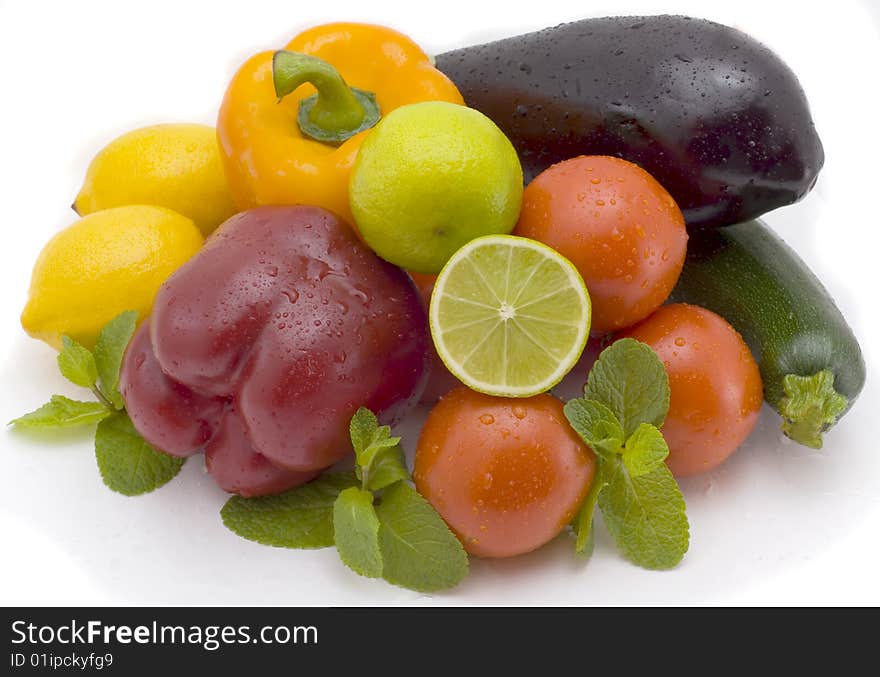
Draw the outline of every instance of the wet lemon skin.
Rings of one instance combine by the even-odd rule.
[[[90,164],[82,187],[72,207],[82,216],[107,208],[136,204],[164,206],[192,219],[206,236],[235,212],[219,153],[216,131],[212,126],[196,124],[162,124],[133,130],[115,139],[97,154]]]
[[[33,269],[28,299],[21,316],[22,327],[30,335],[60,350],[62,334],[66,334],[87,347],[92,347],[102,327],[111,319],[125,310],[136,310],[141,320],[149,315],[156,292],[164,281],[201,247],[203,236],[192,220],[164,207],[136,205],[103,210],[82,218],[53,237],[42,250]]]

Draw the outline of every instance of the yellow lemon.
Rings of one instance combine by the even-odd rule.
[[[61,337],[64,333],[91,349],[103,325],[124,310],[136,310],[141,320],[149,315],[156,292],[164,281],[200,248],[204,238],[192,220],[166,208],[153,206],[126,206],[99,211],[83,218],[54,236],[41,251],[33,270],[28,300],[21,317],[22,326],[28,334],[60,349]]]
[[[197,124],[163,124],[135,130],[118,137],[97,154],[88,168],[83,186],[72,207],[82,216],[107,208],[134,204],[163,206],[191,218],[206,236],[236,211],[233,204],[221,163],[215,128]]]

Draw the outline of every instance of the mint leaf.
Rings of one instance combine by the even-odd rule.
[[[125,350],[136,328],[138,313],[134,311],[125,311],[107,323],[98,336],[94,350],[94,355],[99,381],[99,391],[117,409],[121,409],[125,406],[118,389],[120,369]]]
[[[581,398],[575,398],[566,403],[564,407],[564,412],[571,426],[585,442],[589,446],[597,453],[613,455],[622,451],[622,447],[625,437],[623,429],[615,414],[607,407],[598,401]]]
[[[649,346],[632,339],[620,339],[601,352],[588,377],[584,398],[571,400],[563,409],[572,427],[597,453],[598,468],[591,487],[573,523],[577,553],[588,554],[592,551],[592,527],[595,505],[599,505],[608,528],[622,553],[638,565],[654,569],[671,568],[680,562],[688,548],[689,532],[684,500],[674,479],[664,462],[668,454],[668,447],[659,429],[668,411],[670,394],[668,378],[663,364]]]
[[[375,435],[378,428],[378,420],[371,410],[364,407],[360,407],[351,418],[349,428],[350,436],[356,455],[361,454],[371,443]]]
[[[62,338],[62,349],[57,358],[58,367],[65,378],[76,385],[87,388],[94,388],[98,377],[96,362],[91,352],[79,343],[65,335]]]
[[[378,491],[385,488],[398,481],[411,479],[407,469],[403,449],[398,443],[391,447],[385,447],[379,450],[373,457],[369,468],[365,470],[358,468],[365,490]]]
[[[368,408],[360,407],[350,421],[350,435],[357,462],[361,467],[368,467],[377,453],[382,449],[397,446],[402,438],[390,436],[390,426],[379,426],[376,416]]]
[[[402,449],[400,443],[401,437],[391,436],[389,426],[379,426],[376,416],[368,408],[360,407],[350,421],[349,431],[356,458],[356,473],[364,489],[373,490],[380,490],[399,480],[409,479],[410,475],[406,467]]]
[[[11,421],[9,425],[25,428],[48,428],[71,427],[96,423],[109,416],[111,412],[102,404],[98,402],[89,402],[73,400],[59,395],[52,395],[50,402],[33,411]]]
[[[613,460],[623,449],[624,432],[615,414],[607,407],[598,401],[582,398],[575,398],[566,403],[563,409],[566,417],[572,427],[584,441],[596,454],[596,462],[594,476],[589,490],[572,524],[575,536],[575,552],[588,558],[592,553],[594,540],[593,533],[593,517],[600,492],[608,484],[604,476],[605,460]]]
[[[99,423],[95,437],[95,447],[98,466],[103,481],[112,490],[127,496],[144,494],[164,485],[178,474],[185,460],[157,451],[143,439],[134,427],[125,411],[113,413]]]
[[[413,488],[407,482],[398,482],[386,490],[376,510],[379,518],[379,543],[383,564],[383,577],[393,584],[418,591],[429,592],[442,590],[456,586],[468,573],[468,558],[461,544],[432,506]]]
[[[669,452],[668,447],[660,431],[652,425],[643,422],[627,440],[624,447],[623,460],[630,475],[636,477],[647,474],[664,462]]]
[[[635,477],[629,474],[623,461],[618,458],[604,462],[608,485],[599,495],[599,503],[606,525],[623,554],[636,564],[651,569],[666,569],[674,567],[680,562],[688,548],[689,540],[689,529],[683,497],[671,473],[664,463],[660,463],[649,473]]]
[[[593,518],[600,493],[608,484],[604,474],[604,464],[597,459],[595,473],[589,490],[572,524],[575,536],[575,552],[588,558],[592,554],[594,541]]]
[[[379,521],[373,503],[373,493],[355,487],[351,487],[341,492],[334,503],[333,512],[333,526],[337,551],[344,564],[362,576],[376,578],[382,576],[382,559],[378,543]]]
[[[391,436],[389,426],[379,426],[376,416],[368,409],[360,407],[351,420],[349,432],[356,457],[356,473],[363,487],[349,489],[340,494],[334,509],[334,524],[337,548],[342,561],[356,572],[369,577],[382,576],[393,584],[420,591],[442,590],[456,585],[467,574],[468,564],[464,549],[431,505],[405,481],[410,479],[399,437]],[[385,489],[378,506],[374,506],[373,491]]]
[[[225,526],[233,532],[246,539],[270,546],[292,548],[322,548],[334,545],[333,513],[335,501],[342,491],[357,484],[354,473],[327,473],[307,484],[277,495],[253,498],[231,497],[221,509],[221,517]]]
[[[616,341],[602,352],[591,370],[584,390],[586,399],[596,400],[609,408],[616,416],[624,432],[625,437],[629,437],[641,423],[650,423],[660,429],[668,411],[670,394],[668,378],[663,364],[652,349],[645,344],[630,338],[625,338]]]

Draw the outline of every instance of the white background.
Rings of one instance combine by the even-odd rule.
[[[877,306],[880,103],[875,73],[880,60],[880,13],[874,0],[821,3],[615,1],[614,13],[688,13],[740,27],[775,49],[795,70],[808,95],[828,159],[817,186],[804,202],[769,214],[766,220],[800,252],[835,296],[861,342],[869,367],[869,383],[856,406],[817,454],[780,439],[776,419],[766,407],[757,432],[718,472],[683,483],[692,526],[691,549],[681,567],[666,573],[644,572],[622,561],[601,533],[594,559],[585,566],[572,560],[565,538],[532,555],[502,562],[473,562],[471,578],[452,593],[428,598],[348,573],[331,550],[307,552],[277,550],[244,542],[223,529],[217,513],[225,497],[203,474],[199,458],[189,462],[179,478],[154,494],[131,500],[101,486],[87,432],[38,438],[0,430],[0,604],[187,604],[191,603],[432,604],[540,603],[563,604],[880,604],[880,446],[878,442],[877,346],[880,335]],[[432,53],[601,13],[583,2],[307,2],[60,1],[0,0],[0,193],[2,212],[0,327],[0,420],[6,421],[41,404],[54,392],[77,396],[56,371],[53,350],[25,336],[18,323],[34,258],[51,235],[75,219],[69,208],[90,157],[116,135],[143,124],[176,121],[212,122],[225,86],[237,65],[256,50],[278,47],[304,27],[329,20],[357,20],[388,24],[406,32]],[[418,429],[417,415],[403,429],[412,448]]]

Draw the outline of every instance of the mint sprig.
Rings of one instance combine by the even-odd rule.
[[[596,453],[597,469],[592,486],[573,523],[576,539],[576,551],[587,555],[591,552],[593,513],[597,504],[602,512],[605,523],[622,553],[636,564],[653,569],[672,568],[681,561],[689,546],[689,529],[684,500],[676,482],[664,462],[669,452],[660,429],[668,410],[670,393],[668,379],[663,364],[649,346],[632,339],[620,339],[603,351],[589,374],[584,397],[567,402],[563,411],[573,428]]]
[[[689,533],[684,500],[673,476],[665,464],[658,465],[651,473],[637,476],[629,474],[623,462],[616,460],[607,473],[609,477],[608,485],[599,495],[599,506],[602,511],[605,523],[622,553],[636,564],[649,569],[666,569],[674,567],[680,562],[688,548]]]
[[[337,551],[343,563],[361,576],[377,578],[382,575],[383,559],[379,544],[380,521],[374,506],[374,497],[372,492],[356,487],[350,487],[339,494],[333,507],[333,522]]]
[[[356,473],[365,490],[376,491],[383,489],[398,481],[410,479],[399,437],[391,436],[389,426],[379,426],[377,418],[368,408],[360,407],[350,421],[350,436],[355,453]]]
[[[660,430],[648,423],[641,423],[625,442],[623,449],[622,458],[625,467],[631,477],[639,477],[650,473],[662,465],[670,452]]]
[[[385,493],[377,509],[380,523],[379,542],[383,560],[383,577],[393,584],[424,592],[433,592],[453,587],[466,577],[468,570],[468,559],[463,547],[428,501],[406,482],[399,482],[390,487]]]
[[[51,396],[50,401],[37,409],[11,421],[10,425],[24,429],[54,429],[96,424],[95,443],[96,460],[103,480],[110,489],[128,496],[143,494],[162,486],[178,474],[185,460],[156,451],[137,432],[124,410],[124,402],[119,389],[119,377],[123,356],[137,325],[137,312],[125,311],[110,321],[100,332],[93,352],[66,335],[62,337],[62,348],[56,360],[61,374],[73,384],[90,390],[98,401],[80,401],[57,395]]]
[[[231,497],[221,511],[223,522],[233,532],[247,539],[270,545],[299,548],[335,546],[342,562],[361,576],[384,579],[399,586],[425,592],[438,591],[454,587],[468,574],[468,558],[461,544],[432,506],[411,487],[399,437],[392,437],[389,426],[380,426],[374,414],[363,406],[352,417],[349,430],[356,461],[355,473],[323,476],[307,484],[276,496],[255,498]]]
[[[605,464],[597,463],[595,474],[590,489],[581,506],[572,524],[575,537],[575,550],[577,554],[587,558],[591,556],[594,548],[594,540],[593,519],[600,492],[609,484],[605,474]]]
[[[334,545],[333,516],[335,500],[344,490],[357,485],[358,481],[353,473],[326,473],[305,485],[274,496],[247,498],[232,496],[221,509],[221,518],[226,527],[243,538],[269,546],[302,549],[322,548]]]
[[[662,426],[669,407],[670,390],[666,370],[654,351],[645,344],[633,339],[620,339],[604,350],[591,369],[584,392],[585,398],[605,405],[614,415],[618,424],[622,427],[624,436],[629,437],[641,423],[648,423],[658,428]]]
[[[62,338],[62,349],[57,358],[57,364],[62,375],[69,381],[81,387],[92,389],[96,387],[98,379],[98,372],[95,359],[91,351],[64,334]]]
[[[156,450],[144,440],[136,430],[127,414],[123,411],[113,413],[98,424],[95,439],[96,459],[101,476],[105,484],[112,490],[127,496],[133,496],[147,493],[165,484],[178,474],[186,459],[172,456]]]
[[[50,401],[37,409],[11,421],[10,424],[20,428],[40,428],[47,429],[87,425],[96,423],[110,415],[110,410],[103,404],[99,402],[78,401],[59,395],[53,395]]]
[[[124,402],[118,388],[121,365],[125,350],[133,335],[137,325],[137,311],[125,311],[113,319],[102,329],[95,344],[94,357],[99,378],[98,385],[101,395],[117,410],[124,408]]]

